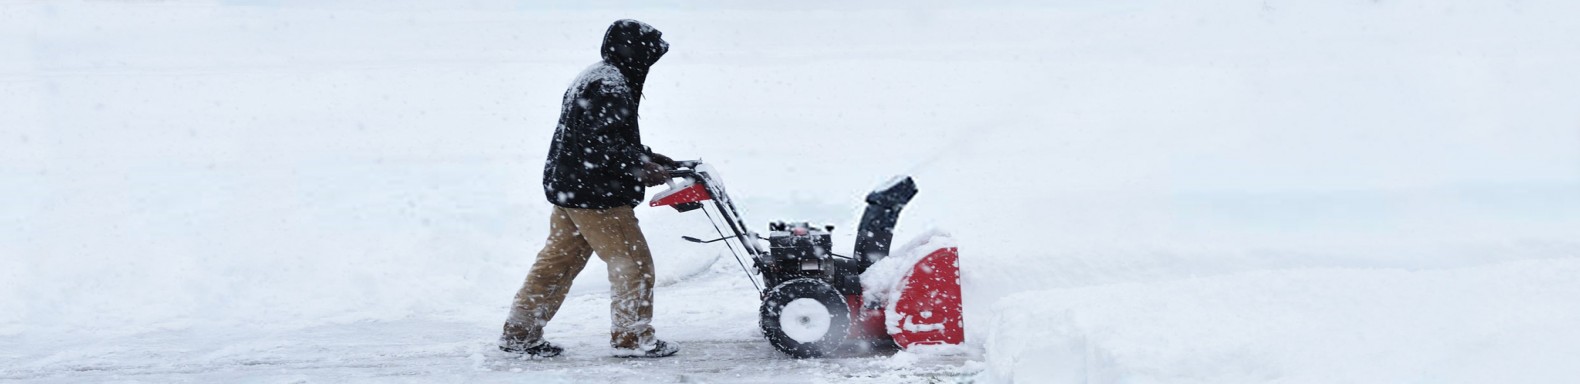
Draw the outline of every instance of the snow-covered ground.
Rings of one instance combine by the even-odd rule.
[[[285,0],[200,2],[7,2],[0,5],[0,380],[189,382],[494,381],[912,382],[923,376],[945,381],[1040,382],[1067,378],[1106,382],[1234,382],[1565,381],[1576,376],[1580,287],[1572,280],[1580,261],[1580,6],[1561,1],[1112,1],[737,4],[725,2],[663,2],[647,5],[602,2],[332,3]],[[673,361],[625,361],[600,358],[608,322],[602,264],[593,261],[547,334],[571,347],[570,359],[518,362],[489,351],[499,320],[544,237],[547,209],[537,179],[565,84],[592,60],[606,23],[630,16],[664,29],[673,51],[653,70],[642,112],[646,144],[678,158],[703,158],[719,168],[749,220],[796,219],[837,224],[836,248],[847,249],[864,192],[899,173],[914,175],[921,191],[900,219],[897,243],[936,228],[950,232],[961,248],[968,345],[952,351],[801,361],[780,357],[757,335],[755,293],[722,249],[679,241],[712,232],[700,215],[638,209],[658,262],[657,328],[686,349]]]
[[[1580,320],[1573,300],[1580,295],[1580,259],[1531,260],[1483,266],[1425,271],[1328,268],[1253,272],[1220,277],[1023,292],[998,302],[987,353],[994,377],[1003,381],[1037,381],[1054,377],[1060,382],[1440,382],[1563,382],[1580,375],[1580,367],[1572,363],[1580,354],[1580,333],[1571,330]]]
[[[224,383],[339,382],[530,382],[534,383],[635,382],[888,383],[923,380],[967,378],[981,371],[981,357],[972,351],[956,351],[888,354],[872,353],[818,360],[794,360],[773,349],[755,330],[757,300],[735,264],[720,263],[683,281],[657,289],[656,325],[662,336],[680,343],[684,351],[672,358],[653,360],[616,358],[608,355],[608,298],[602,294],[572,295],[546,333],[568,349],[565,355],[552,359],[523,359],[499,353],[492,342],[499,332],[498,315],[456,321],[417,316],[399,320],[346,322],[287,328],[263,326],[193,326],[91,340],[78,335],[29,334],[9,339],[0,380],[76,383],[102,381]]]

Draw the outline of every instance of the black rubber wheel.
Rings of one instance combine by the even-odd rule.
[[[851,322],[850,312],[843,297],[828,283],[813,278],[801,278],[785,282],[775,287],[766,296],[760,309],[760,325],[767,339],[774,347],[796,358],[819,357],[837,352],[844,344]]]

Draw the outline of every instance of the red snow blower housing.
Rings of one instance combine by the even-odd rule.
[[[721,236],[717,239],[703,240],[687,236],[682,238],[695,243],[724,242],[761,294],[760,325],[768,341],[779,350],[798,358],[826,356],[855,347],[890,344],[903,348],[931,344],[960,344],[964,338],[957,249],[951,246],[937,249],[914,260],[897,282],[892,282],[895,289],[877,300],[864,300],[862,274],[889,255],[895,225],[901,210],[918,191],[911,177],[899,177],[871,192],[866,199],[868,205],[860,221],[854,249],[849,257],[832,253],[832,224],[819,228],[804,222],[770,222],[766,239],[749,230],[714,170],[699,161],[681,161],[670,173],[670,189],[653,196],[650,206],[672,206],[681,213],[702,208]],[[749,270],[742,258],[742,252],[752,260]],[[712,201],[712,213],[703,202]],[[754,276],[761,276],[762,286]]]

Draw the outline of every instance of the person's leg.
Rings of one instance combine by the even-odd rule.
[[[582,231],[583,236],[600,258],[608,264],[608,274],[611,285],[611,346],[622,349],[650,349],[655,345],[654,330],[650,323],[652,317],[654,276],[651,253],[631,207],[617,207],[603,210],[583,209],[568,209],[571,218]]]
[[[504,337],[528,345],[542,341],[543,328],[553,317],[561,305],[575,276],[585,267],[593,250],[570,217],[565,208],[555,207],[551,214],[549,235],[545,245],[538,255],[523,285],[515,296],[511,310],[504,326]]]

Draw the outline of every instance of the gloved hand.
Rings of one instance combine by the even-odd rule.
[[[652,161],[644,163],[642,170],[641,180],[644,185],[648,187],[653,187],[663,184],[669,179],[668,175],[669,167],[668,167]]]
[[[649,151],[647,154],[649,162],[654,163],[667,168],[671,168],[675,166],[675,162],[672,158],[655,152]]]

